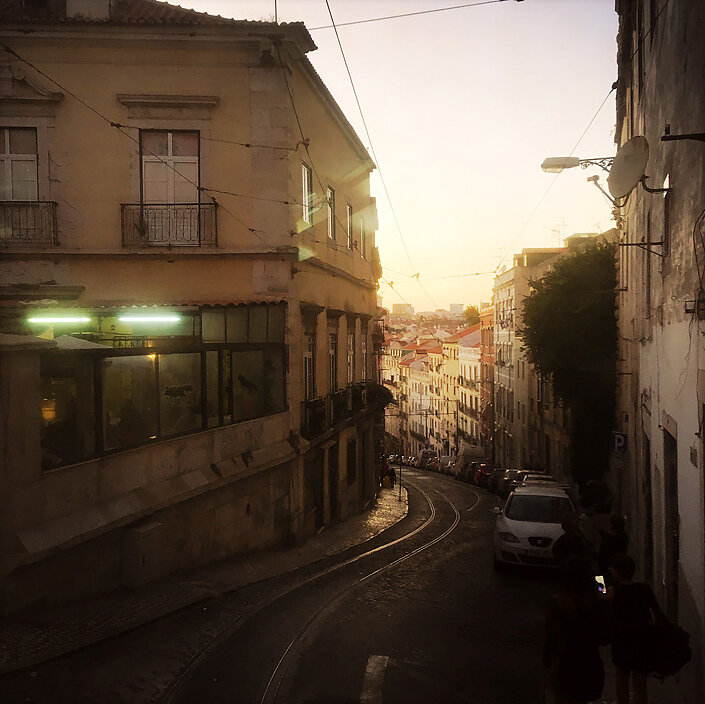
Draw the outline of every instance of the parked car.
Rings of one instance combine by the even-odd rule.
[[[484,463],[480,463],[475,473],[475,479],[474,483],[479,486],[486,488],[488,480],[490,475],[494,469],[492,466]]]
[[[531,475],[536,475],[540,477],[545,477],[550,475],[539,472],[535,470],[519,470],[515,477],[509,481],[507,488],[507,495],[512,491],[522,485],[525,478]]]
[[[496,509],[498,515],[495,527],[493,542],[494,556],[493,560],[495,569],[499,569],[504,565],[534,565],[547,566],[555,564],[552,549],[553,544],[563,532],[561,521],[565,514],[575,510],[570,498],[561,488],[549,486],[529,486],[518,488],[511,493],[503,509]]]
[[[488,490],[494,493],[497,493],[499,479],[509,470],[498,468],[492,469],[492,471],[487,480],[487,486]]]
[[[432,458],[427,461],[427,469],[430,471],[439,472],[440,470],[440,465],[438,459],[434,458]]]
[[[503,497],[508,496],[510,492],[514,487],[510,488],[512,482],[519,474],[522,471],[518,469],[506,469],[501,477],[497,481],[497,494]]]

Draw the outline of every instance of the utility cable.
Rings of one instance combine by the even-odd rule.
[[[328,11],[346,69],[368,141],[370,145],[370,150],[374,159],[386,197],[402,242],[403,247],[412,270],[416,270],[413,263],[400,226],[381,168],[362,109],[361,105],[340,38],[330,7],[329,0],[325,0]],[[499,0],[491,0],[495,2]]]
[[[314,161],[310,152],[310,140],[306,138],[290,84],[278,44],[274,44],[277,54],[283,78],[285,83],[292,107],[301,138],[300,145],[303,145],[311,165],[311,169],[319,185],[322,194],[326,192],[326,188],[323,183],[315,166]],[[335,212],[334,208],[330,208],[330,203],[326,200],[331,211],[334,219],[340,226],[341,230],[349,237],[347,227],[341,221]],[[349,252],[355,248],[353,239],[350,247],[345,247]],[[305,233],[297,233],[296,234],[302,235]],[[360,251],[358,245],[357,249]]]
[[[212,190],[198,184],[185,176],[174,167],[151,150],[140,143],[140,141],[124,130],[128,127],[109,118],[79,96],[25,58],[4,43],[0,43],[0,47],[7,53],[28,66],[55,85],[101,119],[137,145],[141,150],[151,155],[199,191],[209,195],[208,191]],[[210,196],[214,204],[228,214],[250,232],[267,247],[274,248],[261,234],[271,234],[276,236],[278,233],[269,233],[252,227],[241,218],[224,206],[216,201],[215,196]],[[248,197],[241,194],[234,194],[223,191],[217,192]]]
[[[478,2],[469,3],[447,7],[437,8],[432,9],[371,18],[340,23],[336,26],[340,27],[363,24],[415,16],[430,14],[486,5],[496,4],[501,2],[505,2],[508,0],[482,0]],[[309,28],[309,31],[316,31],[326,29],[335,28],[335,24],[327,25]],[[520,3],[523,0],[515,0]]]

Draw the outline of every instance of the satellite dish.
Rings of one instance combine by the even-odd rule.
[[[644,176],[649,156],[649,147],[647,139],[642,136],[635,136],[626,142],[618,151],[613,161],[607,180],[609,192],[615,198],[620,198],[629,194]]]

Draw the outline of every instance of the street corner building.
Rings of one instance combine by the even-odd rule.
[[[383,424],[383,400],[376,383],[378,251],[375,245],[376,209],[368,184],[374,163],[306,56],[317,49],[304,25],[229,20],[150,0],[0,0],[0,483],[0,589],[4,614],[34,603],[77,598],[147,581],[237,553],[300,540],[370,505],[376,499],[376,461]]]

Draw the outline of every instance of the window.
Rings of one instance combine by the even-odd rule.
[[[353,210],[351,205],[347,203],[346,208],[346,217],[347,239],[347,245],[348,249],[353,250]]]
[[[361,332],[361,353],[362,375],[363,380],[368,380],[368,331],[367,324],[364,322]]]
[[[200,149],[198,132],[144,130],[140,131],[140,143],[142,167],[142,202],[160,204],[190,204],[199,202],[199,159]]]
[[[304,335],[304,356],[303,360],[304,364],[303,368],[304,376],[304,391],[306,400],[315,398],[315,334],[307,331]]]
[[[333,240],[335,240],[336,229],[335,226],[335,191],[329,186],[326,193],[327,207],[328,233],[328,237]]]
[[[26,201],[38,199],[37,142],[37,134],[35,128],[0,128],[0,200],[15,200]]]
[[[355,379],[355,333],[354,329],[348,329],[347,340],[347,380],[348,384],[354,383]],[[350,326],[354,326],[355,322],[350,320],[348,324]]]
[[[328,332],[329,344],[328,348],[329,360],[329,393],[335,393],[338,389],[338,339],[337,320],[329,318],[328,327]]]
[[[360,252],[363,257],[366,258],[366,235],[365,222],[364,218],[360,218]]]
[[[41,463],[43,471],[88,459],[94,455],[95,437],[93,379],[93,370],[89,360],[76,355],[48,355],[41,358]]]
[[[311,226],[313,223],[313,181],[311,168],[305,164],[302,164],[302,196],[303,220]]]

